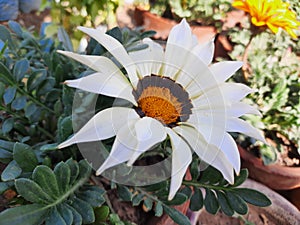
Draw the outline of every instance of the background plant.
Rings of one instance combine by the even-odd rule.
[[[133,206],[142,205],[145,211],[154,211],[155,216],[160,217],[164,212],[180,225],[190,224],[188,218],[170,206],[191,200],[190,209],[195,210],[205,207],[207,211],[214,214],[221,209],[227,215],[231,215],[235,212],[243,215],[247,213],[247,203],[266,207],[270,202],[264,195],[253,190],[237,188],[245,180],[248,174],[243,170],[233,186],[228,184],[217,170],[209,168],[199,175],[199,161],[196,156],[190,167],[192,179],[183,182],[185,187],[178,193],[172,201],[167,201],[168,181],[142,188],[117,185],[112,182],[108,185],[100,185],[91,174],[91,167],[81,156],[76,146],[72,146],[62,151],[56,149],[57,144],[67,139],[72,133],[72,105],[75,91],[61,84],[65,79],[73,79],[88,75],[91,71],[77,62],[65,58],[56,53],[57,48],[74,52],[72,43],[67,33],[63,28],[59,28],[57,35],[52,37],[36,36],[15,22],[9,21],[8,28],[0,26],[1,51],[0,56],[0,95],[1,99],[0,146],[0,161],[7,166],[1,173],[0,194],[9,189],[19,193],[10,202],[9,208],[0,213],[0,224],[21,224],[68,224],[132,224],[122,220],[110,209],[110,205],[106,190],[117,189],[120,199],[132,202]],[[154,32],[143,32],[136,30],[114,28],[106,32],[122,43],[127,51],[136,51],[148,47],[140,42],[143,38],[152,36]],[[91,39],[86,50],[86,54],[102,55],[108,57],[112,57],[106,50],[95,41]],[[108,107],[113,103],[113,99],[101,96],[97,102],[96,110]],[[168,143],[163,143],[155,153],[160,157],[165,157],[168,153]],[[79,114],[84,113],[92,96],[87,94],[84,98],[85,104],[82,109],[76,109]],[[111,142],[105,142],[105,146],[110,150]],[[152,152],[144,157],[154,157]]]

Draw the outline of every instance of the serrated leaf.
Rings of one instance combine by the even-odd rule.
[[[132,194],[129,189],[125,186],[121,185],[119,185],[117,189],[119,197],[124,201],[131,201],[132,199]]]
[[[234,210],[232,209],[226,196],[223,192],[217,191],[216,192],[217,196],[222,212],[228,216],[232,216],[234,214]]]
[[[56,224],[63,225],[67,225],[64,220],[63,218],[57,210],[57,208],[52,206],[51,211],[47,217],[45,223],[45,225],[52,225]]]
[[[12,208],[6,210],[1,213],[0,214],[0,225],[18,225],[22,224],[33,225],[37,225],[41,224],[41,223],[48,212],[48,209],[42,205],[36,204],[32,204],[30,205],[25,205]]]
[[[26,73],[29,69],[29,61],[26,59],[22,59],[18,61],[17,61],[14,66],[13,71],[14,78],[15,78],[17,82],[21,81],[25,76]]]
[[[232,209],[238,213],[239,214],[243,215],[247,214],[248,210],[248,207],[245,201],[238,195],[231,191],[227,191],[229,192],[225,192],[226,195],[228,199],[230,205]]]
[[[29,146],[25,144],[21,143],[15,143],[13,151],[13,157],[14,159],[22,169],[25,172],[29,172],[33,171],[36,166],[38,165],[38,161],[36,156],[32,148]]]
[[[196,211],[200,210],[203,206],[203,197],[202,193],[200,189],[195,187],[194,193],[191,198],[190,202],[190,206],[189,207],[192,211]]]
[[[3,95],[4,104],[7,105],[11,103],[15,97],[16,93],[16,87],[8,87],[5,91]]]
[[[151,210],[153,206],[153,202],[152,199],[148,198],[146,198],[143,203],[143,209],[147,212]]]
[[[136,195],[135,195],[132,200],[132,205],[134,206],[138,206],[141,202],[143,199],[144,195],[140,193]]]
[[[27,100],[26,96],[21,96],[16,98],[15,98],[12,103],[11,106],[13,109],[18,110],[24,109],[26,105],[27,101]]]
[[[70,180],[71,176],[71,172],[70,168],[66,163],[62,162],[61,162],[55,166],[54,173],[56,177],[57,183],[59,188],[59,192],[62,193],[66,192],[68,187],[69,187]]]
[[[251,204],[257,206],[262,207],[266,207],[271,205],[272,203],[268,197],[262,193],[258,191],[252,189],[244,188],[239,188],[234,190],[242,199]]]
[[[163,206],[161,202],[160,201],[156,203],[155,206],[154,210],[155,212],[155,216],[157,217],[161,217],[163,214]]]
[[[8,181],[13,180],[20,176],[20,175],[22,172],[22,170],[16,162],[15,160],[12,160],[6,167],[3,171],[1,175],[1,180],[4,181]]]
[[[4,134],[8,133],[13,129],[14,125],[14,120],[13,118],[9,118],[5,120],[2,125],[2,131]]]
[[[171,207],[164,205],[163,204],[163,208],[165,212],[166,213],[167,213],[174,222],[179,225],[191,225],[190,221],[187,217],[177,210]]]
[[[79,214],[80,214],[82,218],[82,222],[86,224],[93,223],[95,221],[95,217],[93,209],[88,203],[80,199],[76,198],[72,201],[72,202],[71,206],[75,209],[76,209]]]
[[[242,184],[247,179],[248,175],[248,170],[246,169],[242,169],[240,172],[239,176],[236,176],[235,179],[234,185],[230,185],[233,187],[236,187]]]
[[[32,179],[48,194],[53,198],[56,199],[59,195],[59,189],[55,174],[54,173],[50,168],[44,165],[38,165],[34,170],[32,175]]]
[[[53,202],[53,198],[50,197],[38,184],[31,180],[26,178],[20,178],[15,181],[15,185],[18,192],[18,193],[28,201],[35,203],[43,204],[47,204]]]
[[[212,214],[216,214],[218,212],[219,208],[219,204],[215,195],[213,191],[209,189],[205,188],[207,189],[205,189],[206,193],[204,200],[204,204],[206,211]]]

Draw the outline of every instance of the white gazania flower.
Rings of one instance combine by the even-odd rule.
[[[107,139],[116,136],[109,156],[97,171],[97,175],[101,174],[104,170],[126,161],[129,166],[144,152],[169,137],[172,148],[172,158],[171,179],[169,199],[172,199],[180,187],[186,171],[192,159],[193,150],[201,159],[219,170],[228,182],[234,183],[234,171],[238,174],[240,170],[240,159],[236,143],[228,132],[240,132],[260,140],[265,141],[259,130],[258,130],[247,123],[239,117],[245,114],[260,114],[256,109],[240,101],[253,90],[242,84],[224,82],[242,66],[242,62],[222,62],[211,65],[214,49],[213,40],[201,46],[197,41],[185,19],[181,23],[175,26],[171,31],[164,51],[160,45],[147,38],[143,42],[148,44],[148,48],[128,54],[122,45],[115,38],[91,28],[79,27],[79,29],[93,38],[103,45],[126,70],[124,75],[112,60],[102,56],[81,55],[70,52],[58,51],[62,54],[72,58],[88,66],[97,72],[93,74],[76,80],[69,80],[65,82],[68,86],[108,96],[124,99],[132,103],[133,107],[113,107],[100,111],[71,138],[59,145],[59,149],[77,143]]]

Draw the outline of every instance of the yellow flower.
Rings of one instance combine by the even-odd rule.
[[[297,19],[295,13],[289,9],[289,3],[285,2],[281,0],[234,0],[232,4],[233,7],[237,8],[249,13],[251,17],[251,22],[256,26],[267,26],[272,32],[277,33],[279,28],[284,29],[292,38],[297,38],[295,30],[299,29],[300,23]]]

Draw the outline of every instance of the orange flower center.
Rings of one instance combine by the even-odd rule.
[[[137,101],[138,105],[137,111],[140,116],[145,116],[154,118],[158,120],[164,124],[171,127],[176,125],[179,121],[186,121],[191,113],[192,104],[191,103],[187,92],[178,84],[171,79],[153,75],[147,76],[140,80],[137,86],[137,88],[133,93]]]

